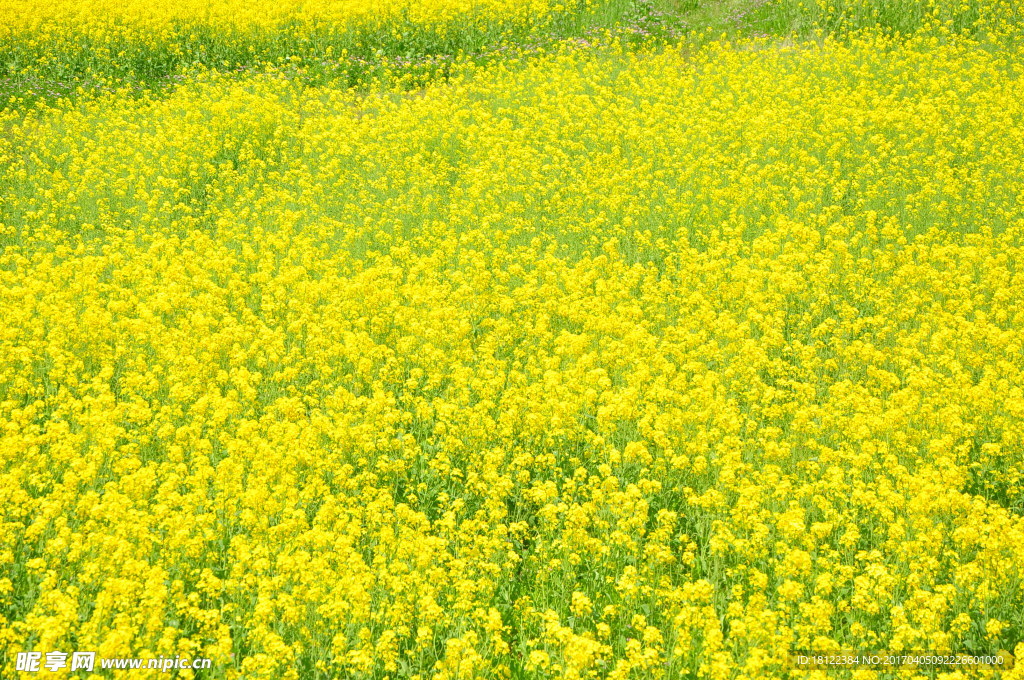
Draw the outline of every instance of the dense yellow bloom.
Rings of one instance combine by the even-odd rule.
[[[849,40],[780,45],[762,42],[636,54],[617,49],[557,51],[524,65],[469,68],[422,92],[359,95],[267,77],[187,83],[165,98],[112,95],[1,115],[0,126],[0,640],[16,649],[95,649],[105,656],[208,655],[225,678],[404,677],[787,677],[792,650],[1010,648],[1020,641],[1024,552],[1024,209],[1024,99],[1017,51],[924,36],[900,43],[872,33]]]
[[[494,18],[539,16],[549,11],[557,4],[544,0],[521,0],[513,3],[508,0],[283,0],[279,1],[191,0],[172,2],[157,0],[60,0],[42,3],[37,0],[0,0],[0,28],[15,31],[38,28],[49,23],[60,24],[87,30],[94,25],[127,25],[135,29],[164,30],[181,23],[211,25],[221,27],[277,27],[293,21],[347,24],[368,21],[385,23],[395,17],[419,23],[445,23],[462,16],[485,16]]]

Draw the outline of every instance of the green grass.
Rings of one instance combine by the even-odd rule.
[[[273,30],[235,30],[198,24],[177,24],[161,41],[140,40],[125,28],[100,44],[80,34],[61,34],[42,40],[30,34],[9,36],[0,46],[0,109],[26,107],[32,104],[114,90],[138,93],[169,90],[182,81],[209,70],[245,77],[255,72],[277,71],[311,86],[327,85],[373,90],[384,84],[414,89],[438,79],[447,79],[457,64],[468,60],[479,64],[511,55],[540,53],[559,41],[611,35],[639,49],[682,40],[700,43],[715,39],[742,40],[761,37],[799,38],[850,35],[866,28],[879,28],[892,35],[915,35],[925,29],[935,34],[1007,39],[1018,35],[1024,12],[1009,0],[832,0],[824,8],[815,0],[605,0],[590,7],[580,0],[561,12],[532,23],[468,22],[455,31],[406,21],[379,27],[352,27],[296,23]]]
[[[348,88],[399,80],[414,88],[449,74],[453,64],[462,59],[482,61],[514,51],[532,51],[552,42],[577,37],[622,24],[636,13],[631,0],[605,0],[590,9],[585,2],[567,3],[567,9],[531,23],[468,20],[455,31],[443,26],[421,25],[407,19],[379,26],[294,23],[271,30],[240,30],[189,23],[176,24],[160,41],[141,40],[126,27],[97,43],[84,34],[55,34],[43,40],[30,33],[8,37],[0,46],[0,109],[73,96],[81,90],[92,92],[120,89],[137,92],[166,89],[203,70],[243,74],[277,69],[314,85],[333,84]]]

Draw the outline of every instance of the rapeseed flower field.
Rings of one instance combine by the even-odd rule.
[[[188,30],[253,50],[252,69],[206,64],[164,88],[112,86],[36,100],[13,97],[0,116],[0,678],[169,677],[166,670],[46,669],[47,651],[92,651],[102,658],[210,658],[210,669],[175,668],[177,678],[439,680],[546,678],[1024,678],[1024,544],[1024,85],[1016,5],[1000,0],[864,0],[643,6],[647,24],[601,24],[598,17],[637,17],[637,7],[504,2],[44,3],[0,0],[6,54],[38,54],[25,69],[93,76],[114,63],[104,30],[158,55]],[[310,79],[283,67],[303,35],[378,35],[381,26],[476,34],[469,16],[535,47],[471,60],[458,41],[445,74],[412,83],[400,69],[362,81]],[[938,655],[999,655],[1010,663],[805,670],[793,655],[834,655],[849,650]],[[565,40],[542,32],[560,15],[586,29]],[[686,28],[721,11],[715,32]],[[676,15],[679,29],[638,41]],[[16,664],[42,651],[39,670]],[[74,71],[82,54],[99,70]]]
[[[455,61],[529,47],[551,40],[575,37],[619,21],[630,9],[630,0],[517,0],[267,0],[251,1],[233,0],[170,2],[163,0],[61,0],[52,3],[34,0],[0,0],[0,104],[72,97],[82,88],[91,91],[164,89],[207,69],[245,74],[279,69],[306,81],[354,87],[382,80],[395,81],[395,75],[418,76],[417,85],[427,76],[447,75]]]

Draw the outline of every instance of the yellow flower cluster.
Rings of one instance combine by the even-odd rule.
[[[230,0],[187,0],[172,2],[164,0],[63,0],[41,3],[36,0],[0,0],[0,28],[12,31],[38,28],[42,25],[57,23],[85,30],[91,27],[114,24],[131,26],[135,29],[162,30],[181,23],[210,25],[220,27],[257,26],[271,28],[292,22],[349,24],[354,22],[383,21],[400,18],[419,23],[445,23],[461,17],[482,16],[497,19],[513,17],[535,17],[551,11],[557,4],[546,0],[404,0],[262,0],[252,1]]]
[[[495,52],[520,43],[534,44],[555,32],[580,33],[625,0],[603,0],[599,8],[590,0],[339,0],[228,0],[179,2],[144,0],[60,0],[40,3],[34,0],[0,0],[0,109],[102,90],[167,88],[204,70],[239,73],[285,70],[317,82],[337,82],[345,86],[406,77],[427,79],[446,72],[466,53]]]
[[[1018,53],[923,37],[903,43],[863,36],[848,43],[713,45],[699,52],[561,51],[519,69],[493,64],[418,93],[360,96],[268,78],[186,85],[165,99],[114,97],[0,115],[0,644],[8,649],[91,649],[103,656],[207,656],[224,678],[788,678],[793,650],[886,649],[953,651],[1010,649],[1021,640],[1024,584],[1024,99]]]
[[[1015,0],[889,0],[882,2],[875,0],[809,0],[805,2],[784,0],[789,20],[797,24],[807,22],[823,30],[844,32],[877,25],[888,30],[909,34],[920,30],[959,33],[970,33],[999,38],[1020,34],[1020,25],[1024,17],[1020,4]]]

